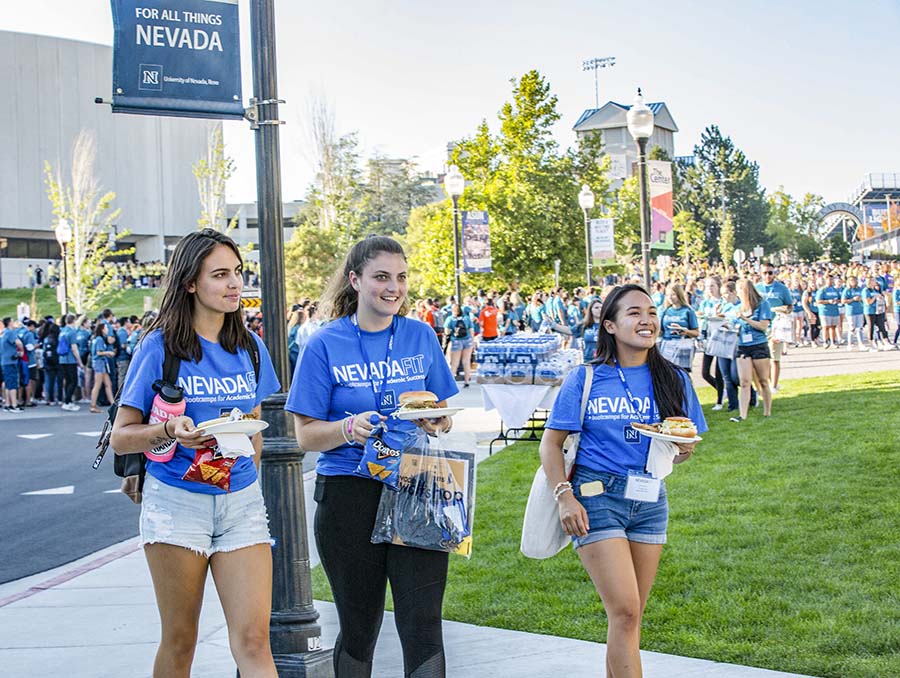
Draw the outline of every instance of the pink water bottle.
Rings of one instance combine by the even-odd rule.
[[[152,404],[148,424],[164,423],[184,414],[186,406],[182,388],[165,383],[160,380],[153,384],[153,388],[156,392]],[[147,459],[156,462],[168,462],[174,456],[177,444],[175,440],[171,439],[146,452],[145,455]]]

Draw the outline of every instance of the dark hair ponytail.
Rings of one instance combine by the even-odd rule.
[[[684,405],[685,394],[683,377],[680,369],[663,357],[655,345],[648,350],[647,363],[651,376],[655,400],[661,418],[676,416],[686,416]],[[643,286],[632,284],[615,287],[604,300],[598,325],[598,337],[596,358],[590,364],[613,364],[617,354],[615,336],[606,332],[605,321],[615,321],[618,316],[622,299],[628,292],[637,291],[651,298]]]

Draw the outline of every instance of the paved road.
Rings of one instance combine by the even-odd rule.
[[[19,414],[0,413],[0,452],[5,470],[0,479],[0,576],[0,584],[57,567],[137,535],[140,508],[118,492],[120,480],[114,476],[111,450],[97,471],[91,468],[95,455],[94,447],[105,417],[88,413],[85,406],[79,413],[68,413],[56,407],[40,406]],[[314,467],[314,459],[304,460],[304,469]]]

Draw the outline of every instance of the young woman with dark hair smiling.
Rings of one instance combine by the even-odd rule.
[[[608,619],[606,674],[610,678],[636,678],[642,675],[640,652],[640,624],[667,535],[668,503],[664,482],[647,474],[650,441],[632,429],[631,422],[655,423],[669,417],[689,417],[699,433],[706,430],[705,419],[687,373],[664,359],[655,345],[660,328],[655,305],[643,287],[633,284],[615,288],[604,300],[599,321],[598,343],[584,420],[580,421],[581,403],[586,375],[585,366],[574,370],[562,385],[539,447],[542,465],[559,504],[559,517],[565,533],[571,535],[575,548],[603,603]],[[580,431],[581,435],[571,479],[566,478],[562,446],[568,434]],[[696,442],[679,443],[675,464],[690,458]]]

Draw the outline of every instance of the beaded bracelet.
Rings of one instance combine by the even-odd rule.
[[[558,502],[560,496],[566,492],[572,492],[573,490],[571,483],[572,482],[564,481],[557,484],[554,489],[553,494],[554,500]]]
[[[354,415],[350,415],[341,422],[341,433],[347,445],[355,445],[355,441],[352,437],[352,430]]]

